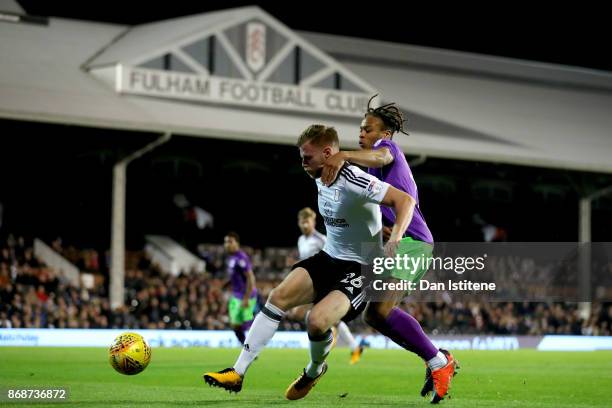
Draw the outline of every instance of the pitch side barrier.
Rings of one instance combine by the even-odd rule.
[[[548,351],[581,351],[612,350],[612,336],[568,336],[560,335],[538,336],[459,335],[461,336],[433,336],[432,340],[436,346],[456,350],[505,350],[534,349]],[[0,346],[83,347],[108,347],[116,337],[128,329],[0,329]],[[199,347],[222,348],[236,348],[241,347],[232,331],[166,330],[144,330],[134,330],[142,335],[153,348],[164,347]],[[305,332],[286,331],[276,333],[268,346],[272,348],[309,348],[309,341]],[[382,335],[357,336],[357,340],[365,340],[371,348],[382,349],[398,349],[397,345]],[[339,342],[338,347],[344,346]]]

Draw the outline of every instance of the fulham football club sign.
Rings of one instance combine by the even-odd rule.
[[[139,55],[136,43],[123,46],[137,55],[117,59],[114,64],[114,88],[118,93],[196,102],[241,106],[245,107],[358,117],[364,113],[369,97],[377,91],[367,83],[259,8],[250,7],[215,14],[208,18],[206,14],[201,16],[203,23],[200,28],[185,35],[178,35],[172,31],[171,21],[155,28],[169,32],[157,32],[146,37],[164,39],[159,45],[151,44]],[[121,46],[121,40],[109,47],[108,53]],[[115,51],[118,55],[123,49]]]

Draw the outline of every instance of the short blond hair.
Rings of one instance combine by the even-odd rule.
[[[307,143],[311,143],[316,146],[321,147],[325,147],[329,146],[334,147],[339,147],[339,138],[337,132],[334,128],[319,124],[314,124],[305,129],[300,136],[296,145],[300,147]]]
[[[305,207],[298,212],[298,218],[316,218],[316,213],[309,207]]]

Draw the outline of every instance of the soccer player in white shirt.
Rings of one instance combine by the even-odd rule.
[[[286,312],[293,307],[310,303],[315,303],[308,316],[308,333],[310,341],[310,362],[303,372],[288,388],[285,395],[289,400],[302,399],[327,371],[326,359],[332,344],[331,327],[341,319],[348,321],[361,313],[365,298],[364,276],[361,271],[377,253],[364,253],[364,247],[371,247],[380,253],[382,249],[382,223],[379,204],[392,207],[396,215],[396,220],[384,249],[386,256],[392,256],[413,215],[416,202],[412,197],[353,166],[343,168],[336,182],[327,187],[320,180],[323,164],[326,159],[339,151],[339,140],[335,129],[321,125],[311,125],[300,136],[298,142],[303,169],[316,181],[318,192],[318,206],[326,224],[327,240],[323,249],[319,253],[296,264],[288,276],[271,292],[267,302],[255,319],[239,357],[234,366],[217,372],[204,373],[204,379],[207,383],[230,391],[239,392],[242,388],[243,380],[247,370],[261,350],[273,336]]]

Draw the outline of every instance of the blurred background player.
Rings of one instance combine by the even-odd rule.
[[[376,108],[371,108],[370,104],[377,94],[369,100],[367,110],[361,123],[359,138],[360,151],[341,151],[326,160],[322,176],[322,182],[329,186],[333,182],[347,161],[359,165],[368,167],[368,173],[410,195],[414,200],[414,212],[407,229],[397,244],[397,254],[419,258],[431,256],[433,248],[433,237],[427,225],[419,206],[417,185],[401,148],[391,139],[397,131],[409,135],[403,128],[404,120],[402,113],[393,102]],[[451,380],[455,373],[456,363],[452,355],[447,350],[438,350],[427,336],[416,319],[397,306],[403,298],[403,294],[396,291],[388,291],[381,302],[369,302],[365,312],[365,319],[367,323],[405,349],[418,355],[427,363],[426,380],[421,393],[422,397],[432,392],[432,403],[437,403],[447,394]],[[425,267],[417,271],[393,270],[384,278],[390,281],[408,280],[417,283],[427,271]],[[381,206],[384,240],[390,240],[391,227],[395,223],[396,215],[389,207]]]
[[[298,255],[300,261],[310,257],[322,250],[326,241],[325,235],[316,230],[316,212],[309,207],[306,207],[298,212],[298,225],[302,233],[298,240]],[[337,336],[351,348],[351,353],[350,364],[356,364],[360,359],[364,349],[362,345],[358,343],[346,323],[341,320],[336,326],[332,328],[334,339],[334,345]],[[291,319],[297,321],[305,321],[308,312],[313,305],[305,305],[294,308],[286,315]]]
[[[299,259],[302,260],[312,256],[319,252],[324,247],[326,240],[326,236],[318,231],[316,229],[316,212],[309,207],[306,207],[298,212],[298,225],[302,233],[302,234],[298,239],[298,251]]]
[[[231,284],[232,292],[228,305],[228,309],[230,324],[241,344],[244,344],[245,338],[245,332],[250,326],[254,318],[254,312],[256,304],[257,294],[255,278],[252,268],[251,260],[247,254],[240,249],[240,239],[238,234],[234,232],[228,232],[224,238],[224,248],[227,255],[226,262],[226,268],[228,279],[225,285]]]

